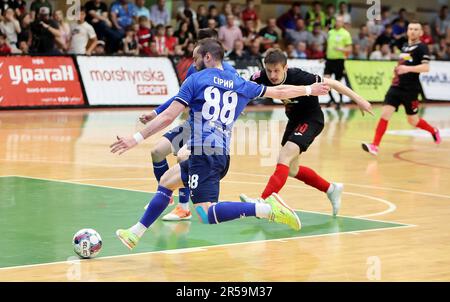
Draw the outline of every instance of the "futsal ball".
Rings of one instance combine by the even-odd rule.
[[[82,258],[87,259],[96,257],[99,253],[102,247],[102,240],[98,232],[93,229],[82,229],[77,232],[74,236],[72,241],[74,248],[75,253]]]

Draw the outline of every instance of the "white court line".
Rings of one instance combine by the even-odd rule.
[[[283,241],[302,239],[322,237],[331,236],[338,236],[342,234],[349,234],[354,235],[360,233],[370,232],[384,230],[390,230],[406,228],[414,227],[414,225],[403,224],[399,226],[393,227],[383,228],[379,228],[366,230],[331,233],[317,235],[303,236],[282,238],[274,239],[251,241],[207,246],[203,246],[183,249],[185,253],[186,252],[191,249],[198,250],[203,250],[202,251],[213,248],[227,247],[239,245]],[[171,250],[161,250],[163,251],[141,252],[143,253],[127,254],[119,255],[102,257],[91,259],[79,259],[80,262],[112,259],[117,258],[122,258],[138,256],[162,253],[169,254],[166,252]],[[0,271],[4,270],[8,270],[26,268],[45,266],[51,265],[62,264],[72,265],[74,262],[74,260],[70,260],[66,261],[62,261],[45,263],[28,265],[6,267],[0,268]]]

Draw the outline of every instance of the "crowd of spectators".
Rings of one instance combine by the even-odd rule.
[[[158,0],[156,4],[150,7],[145,7],[145,0],[119,0],[109,5],[101,0],[92,0],[85,2],[77,19],[69,22],[63,11],[54,9],[48,0],[34,0],[29,7],[24,0],[0,0],[0,54],[76,54],[97,55],[108,54],[187,57],[191,56],[199,29],[206,28],[215,29],[227,52],[227,56],[232,60],[261,58],[266,50],[273,47],[283,49],[289,58],[321,59],[326,57],[328,33],[336,25],[336,18],[344,21],[344,29],[354,32],[354,27],[358,29],[352,39],[352,49],[346,56],[351,59],[389,60],[397,58],[401,47],[407,40],[408,13],[404,8],[394,13],[387,7],[383,7],[380,20],[370,20],[364,24],[353,24],[350,12],[351,6],[342,1],[337,7],[329,3],[325,8],[320,1],[312,2],[307,8],[298,2],[293,2],[290,8],[279,17],[262,20],[253,0],[247,0],[245,5],[227,2],[219,7],[213,4],[208,7],[202,4],[194,7],[192,0],[185,0],[172,19],[164,0]],[[421,41],[428,45],[432,58],[450,60],[450,18],[447,6],[442,6],[433,19],[423,25],[424,33]]]

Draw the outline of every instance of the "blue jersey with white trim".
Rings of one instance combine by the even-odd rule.
[[[161,113],[168,108],[173,101],[174,100],[174,96],[167,101],[159,106],[155,109],[154,110],[157,115]],[[237,72],[233,66],[226,62],[222,62],[223,69],[226,70],[230,71],[237,74]],[[196,69],[194,64],[191,64],[188,70],[186,75],[186,79],[191,75],[199,71]]]
[[[251,99],[264,95],[267,87],[243,79],[236,73],[230,71],[213,68],[207,68],[188,77],[182,85],[178,94],[174,99],[190,108],[190,116],[189,120],[191,128],[191,133],[190,148],[194,147],[195,154],[199,154],[196,150],[202,150],[200,154],[204,154],[210,150],[225,150],[228,155],[231,136],[231,131],[234,123]],[[202,147],[198,149],[196,147]]]

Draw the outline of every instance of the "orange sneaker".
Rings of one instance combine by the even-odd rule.
[[[192,216],[191,211],[187,210],[185,210],[179,205],[177,205],[171,212],[165,215],[162,219],[162,220],[167,221],[173,221],[190,220]]]

